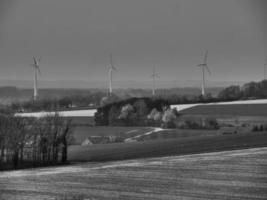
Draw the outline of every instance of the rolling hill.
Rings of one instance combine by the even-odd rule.
[[[15,199],[21,199],[34,200],[38,199],[79,200],[85,199],[104,200],[116,199],[121,200],[128,199],[135,200],[139,199],[156,200],[166,199],[170,200],[185,199],[205,200],[226,199],[236,200],[251,199],[260,200],[267,199],[267,178],[266,174],[267,152],[267,148],[249,149],[191,155],[141,159],[112,162],[98,163],[89,163],[77,164],[70,166],[52,167],[35,169],[21,170],[14,172],[2,172],[0,175],[0,199],[4,200]]]

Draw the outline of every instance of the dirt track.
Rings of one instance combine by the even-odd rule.
[[[17,199],[64,199],[63,197],[69,197],[65,199],[165,199],[171,200],[184,199],[267,199],[267,148],[250,149],[203,154],[143,159],[101,163],[86,163],[63,167],[56,167],[28,170],[22,170],[14,172],[0,172],[0,199],[6,199],[10,200]]]

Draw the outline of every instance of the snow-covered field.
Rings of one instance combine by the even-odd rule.
[[[227,102],[209,103],[205,104],[201,103],[197,104],[185,104],[175,105],[171,105],[171,108],[175,108],[179,111],[180,111],[193,107],[201,105],[228,105],[247,104],[267,104],[267,99],[259,99],[257,100],[247,100],[237,101]],[[66,111],[62,111],[58,112],[59,115],[65,117],[93,117],[96,111],[96,109],[88,109],[84,110],[78,110]],[[53,115],[56,113],[54,112],[33,112],[31,113],[17,113],[16,116],[27,117],[43,117],[49,115]]]
[[[185,104],[175,105],[171,105],[171,108],[175,108],[179,111],[180,111],[197,106],[202,105],[232,105],[249,104],[267,104],[267,99],[258,99],[256,100],[244,100],[236,101],[224,102],[208,103],[191,104]]]
[[[151,134],[154,133],[166,130],[167,129],[157,128],[152,128],[152,130],[147,132],[133,137],[128,138],[123,142],[133,142],[137,141],[137,139],[143,136],[146,136]]]
[[[177,110],[177,111],[181,111],[186,109],[200,105],[205,105],[203,104],[181,104],[177,105],[171,105],[172,110],[174,108],[178,109]]]
[[[229,105],[244,104],[267,104],[267,99],[258,99],[254,100],[244,100],[236,101],[226,102],[210,103],[207,105]]]
[[[63,117],[93,117],[96,111],[96,109],[88,109],[86,110],[80,110],[64,111],[60,111],[56,113]],[[55,115],[55,112],[33,112],[31,113],[18,113],[14,114],[17,116],[26,117],[43,117],[49,115]]]

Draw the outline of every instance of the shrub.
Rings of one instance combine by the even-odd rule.
[[[188,129],[218,129],[219,127],[219,125],[216,119],[214,118],[208,117],[210,118],[206,118],[194,116],[182,116],[177,120],[176,125],[177,128]]]
[[[208,129],[218,129],[219,127],[219,125],[216,119],[214,118],[206,118],[205,121],[205,127]]]
[[[258,126],[256,125],[254,125],[252,129],[253,132],[255,132],[259,131]]]

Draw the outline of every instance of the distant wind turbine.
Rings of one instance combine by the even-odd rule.
[[[197,66],[202,68],[202,96],[205,96],[205,88],[206,90],[205,86],[206,88],[205,81],[205,71],[207,70],[210,75],[211,73],[211,72],[207,64],[208,52],[209,51],[206,51],[204,56],[204,60],[202,64],[197,65]]]
[[[34,91],[33,98],[35,102],[38,98],[38,88],[37,84],[38,80],[37,81],[38,77],[38,73],[40,77],[41,73],[40,68],[40,65],[41,57],[38,58],[34,57],[33,58],[33,62],[32,66],[34,70]]]
[[[118,71],[116,67],[114,66],[113,61],[112,54],[110,54],[110,63],[108,67],[109,84],[109,95],[111,96],[113,91],[112,84],[113,79],[112,75],[113,71]]]
[[[152,91],[152,95],[155,96],[155,92],[156,88],[155,90],[155,84],[156,78],[159,78],[160,77],[158,73],[156,73],[155,64],[153,67],[153,72],[151,76],[151,77],[153,80],[153,86]]]

